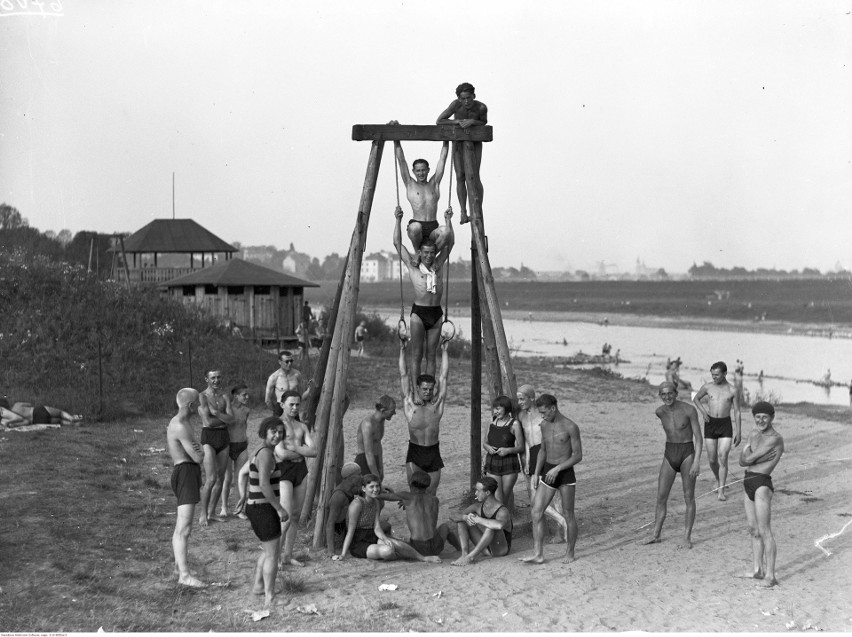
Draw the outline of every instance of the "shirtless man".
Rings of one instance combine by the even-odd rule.
[[[582,460],[582,447],[578,425],[558,411],[556,398],[549,394],[542,394],[535,402],[537,409],[541,417],[542,445],[538,455],[535,471],[531,479],[534,487],[540,485],[535,494],[532,513],[532,525],[534,544],[534,554],[525,558],[520,558],[521,562],[541,564],[545,562],[543,551],[545,529],[544,512],[558,490],[561,496],[562,510],[568,530],[568,545],[563,563],[569,563],[575,560],[574,553],[578,530],[574,512],[576,480],[574,466]]]
[[[224,476],[219,516],[226,519],[230,514],[228,507],[228,500],[234,480],[247,459],[248,440],[247,435],[247,420],[250,412],[248,387],[244,384],[239,384],[231,389],[231,408],[234,422],[228,425],[229,444],[228,459],[226,463],[226,471]],[[238,517],[245,519],[245,513],[237,513]]]
[[[317,449],[310,432],[304,424],[298,420],[301,398],[297,391],[287,390],[282,395],[282,417],[285,427],[285,436],[275,449],[275,458],[280,474],[280,502],[290,518],[291,522],[285,534],[282,550],[281,565],[305,566],[304,564],[292,557],[298,522],[304,500],[307,484],[308,469],[305,458],[317,456]]]
[[[359,325],[356,327],[354,335],[355,342],[358,350],[358,358],[362,357],[364,350],[364,342],[368,333],[365,321],[361,321]]]
[[[475,100],[474,87],[469,83],[462,83],[456,89],[457,98],[438,116],[436,124],[457,124],[464,129],[472,126],[487,125],[487,108],[485,104]],[[460,223],[464,224],[470,221],[467,211],[467,195],[466,178],[463,155],[463,144],[455,143],[453,151],[453,156],[455,171],[457,179],[457,193],[461,210]],[[481,205],[484,193],[482,183],[479,175],[482,153],[482,142],[472,142],[474,151],[475,183]]]
[[[531,477],[534,473],[541,444],[541,416],[535,408],[535,390],[531,385],[525,384],[519,387],[516,395],[518,406],[517,418],[521,423],[524,432],[525,452],[522,458],[524,473],[527,477],[528,490],[530,505],[534,502],[536,489],[532,483]],[[554,501],[550,501],[544,513],[557,523],[562,530],[563,538],[567,543],[567,525],[564,517],[554,504],[561,496],[554,494]]]
[[[357,454],[354,460],[360,468],[363,475],[371,474],[379,476],[384,481],[382,440],[384,435],[385,425],[396,413],[396,401],[388,395],[382,395],[375,406],[374,412],[359,423],[356,437]]]
[[[361,469],[356,462],[348,462],[342,466],[341,471],[342,480],[335,488],[329,500],[329,509],[325,522],[326,548],[330,556],[336,554],[335,547],[335,536],[345,537],[348,508],[355,496],[360,494],[362,484],[361,477]]]
[[[663,403],[655,412],[660,421],[666,436],[665,451],[659,474],[655,518],[654,536],[643,544],[661,543],[661,532],[667,513],[667,501],[677,473],[681,474],[682,484],[686,508],[683,546],[692,549],[691,534],[696,512],[696,507],[694,493],[696,480],[699,474],[700,459],[702,450],[702,438],[697,412],[691,404],[677,400],[677,386],[673,383],[666,381],[659,386],[659,396]]]
[[[394,245],[401,259],[408,269],[409,276],[414,289],[415,297],[410,316],[414,378],[419,377],[421,369],[421,360],[425,348],[426,358],[426,373],[435,376],[437,351],[441,333],[443,312],[441,305],[443,294],[443,266],[448,260],[454,241],[451,220],[452,213],[449,209],[445,214],[446,223],[449,230],[449,237],[445,248],[440,255],[436,255],[436,245],[424,240],[417,252],[418,258],[414,258],[402,243],[401,226],[402,210],[397,207],[394,235]]]
[[[476,502],[460,514],[452,514],[448,522],[441,526],[440,533],[455,547],[461,551],[461,556],[451,564],[458,566],[470,565],[480,554],[496,557],[506,556],[511,550],[513,523],[509,509],[496,499],[497,481],[490,477],[483,477],[475,486],[475,494]],[[476,545],[470,550],[472,541]]]
[[[745,510],[752,542],[753,558],[753,572],[749,576],[760,581],[761,587],[772,587],[778,584],[775,574],[776,544],[770,525],[771,515],[771,502],[774,491],[770,474],[779,462],[784,451],[783,437],[773,428],[775,408],[768,402],[760,401],[753,406],[752,411],[755,421],[755,428],[749,435],[746,446],[742,449],[739,464],[746,468],[743,484]]]
[[[208,527],[208,518],[224,522],[224,518],[215,515],[215,507],[221,493],[229,456],[229,439],[228,428],[235,423],[231,410],[230,395],[221,389],[222,372],[214,369],[207,372],[206,379],[208,387],[200,394],[198,411],[202,421],[201,443],[205,450],[204,463],[205,482],[201,492],[201,500],[199,524],[204,527]]]
[[[45,405],[35,405],[25,402],[17,402],[12,405],[5,398],[0,400],[0,424],[7,427],[14,427],[35,424],[42,424],[79,425],[84,418],[80,415],[72,415],[61,409]]]
[[[441,470],[444,466],[439,449],[439,439],[440,421],[443,415],[447,389],[447,382],[449,363],[447,351],[448,341],[441,341],[442,361],[437,396],[435,396],[435,377],[425,374],[416,378],[416,396],[413,390],[406,360],[406,341],[401,339],[399,365],[403,398],[404,413],[408,424],[410,441],[406,458],[406,469],[409,486],[415,471],[419,470],[428,473],[430,481],[427,492],[435,495],[440,482]]]
[[[294,359],[292,352],[284,350],[279,352],[278,356],[280,368],[271,374],[268,378],[265,391],[265,403],[272,411],[272,415],[278,417],[282,416],[281,399],[284,392],[290,390],[299,392],[302,399],[307,399],[309,387],[302,391],[302,376],[299,370],[293,369]]]
[[[409,172],[400,141],[394,141],[395,152],[402,179],[406,189],[407,198],[412,207],[412,217],[407,226],[407,234],[416,252],[425,239],[436,245],[438,253],[442,252],[450,238],[451,230],[448,226],[440,227],[437,218],[437,208],[440,195],[440,186],[449,150],[449,142],[444,141],[434,175],[429,179],[429,163],[424,159],[417,159],[412,163],[413,179]]]
[[[720,361],[713,364],[710,369],[712,382],[703,384],[693,399],[693,403],[703,417],[704,423],[704,435],[710,468],[714,474],[719,501],[726,501],[725,486],[728,470],[728,457],[732,446],[738,446],[741,439],[741,412],[736,390],[726,379],[727,367],[724,362]],[[707,408],[701,401],[707,397]]]
[[[442,552],[447,536],[448,527],[443,524],[439,531],[437,524],[439,508],[439,499],[427,491],[431,482],[430,477],[425,472],[418,470],[411,475],[411,491],[384,492],[377,496],[380,500],[401,502],[405,510],[407,524],[410,534],[408,544],[423,556],[438,556]]]
[[[184,388],[178,392],[176,398],[178,413],[172,418],[167,427],[167,445],[173,464],[171,479],[171,486],[177,498],[177,511],[176,524],[172,539],[173,550],[175,559],[175,568],[179,584],[199,588],[207,586],[190,573],[188,561],[188,543],[191,532],[195,506],[200,500],[201,474],[201,466],[205,453],[200,444],[193,440],[190,418],[199,408],[199,393],[193,388]]]

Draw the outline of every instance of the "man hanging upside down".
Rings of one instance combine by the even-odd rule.
[[[446,210],[447,242],[443,251],[438,256],[436,245],[427,240],[422,243],[417,252],[418,258],[413,257],[402,243],[401,222],[403,211],[398,206],[395,213],[396,221],[393,241],[400,258],[408,269],[409,276],[415,292],[415,297],[410,316],[411,330],[413,378],[419,378],[421,371],[421,365],[424,349],[426,353],[426,373],[434,376],[437,365],[436,357],[440,338],[443,314],[441,304],[443,293],[443,266],[447,262],[454,243],[454,235],[451,222],[452,210]]]

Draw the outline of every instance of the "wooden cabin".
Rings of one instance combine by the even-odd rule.
[[[186,304],[193,304],[203,307],[226,323],[230,322],[243,336],[267,345],[275,344],[296,343],[295,331],[300,321],[304,298],[304,288],[320,285],[236,258],[172,279],[163,285],[168,291],[168,295]]]
[[[113,278],[122,282],[129,276],[130,283],[141,284],[160,284],[180,276],[211,266],[218,262],[230,260],[238,250],[191,219],[156,219],[122,241],[117,241],[113,249],[117,257],[114,261]]]

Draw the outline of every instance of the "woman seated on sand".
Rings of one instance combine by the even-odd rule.
[[[380,525],[380,514],[383,502],[377,498],[382,489],[380,478],[372,473],[362,476],[362,495],[355,496],[348,509],[347,530],[342,549],[341,554],[332,556],[333,560],[343,560],[349,555],[361,558],[390,561],[398,559],[406,559],[438,563],[442,560],[434,556],[425,557],[408,544],[387,536]]]
[[[45,405],[34,405],[30,403],[17,402],[10,406],[9,401],[5,398],[0,398],[0,424],[7,427],[14,427],[35,424],[59,424],[64,425],[79,424],[83,419],[82,415],[72,415],[58,408]]]
[[[497,500],[506,505],[510,511],[514,509],[514,497],[513,490],[521,468],[518,454],[525,449],[523,429],[521,423],[515,418],[511,400],[505,396],[497,396],[492,403],[493,418],[482,446],[487,455],[484,466],[485,474],[496,479],[498,486],[496,495]]]

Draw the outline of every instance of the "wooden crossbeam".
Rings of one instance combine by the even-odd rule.
[[[491,126],[473,126],[465,129],[453,124],[437,125],[356,125],[352,128],[352,140],[357,141],[459,141],[491,142],[493,138],[493,130]]]

